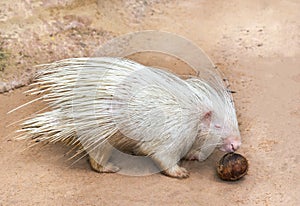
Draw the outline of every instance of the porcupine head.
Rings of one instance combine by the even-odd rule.
[[[196,159],[202,161],[206,159],[213,151],[217,146],[221,151],[228,152],[233,152],[237,150],[241,145],[241,138],[238,126],[238,122],[234,105],[231,95],[223,85],[222,83],[214,85],[201,80],[196,78],[192,78],[187,80],[190,84],[196,91],[197,95],[201,96],[203,103],[208,109],[201,121],[201,132],[197,135],[199,136],[193,146],[189,153],[186,155],[187,159]]]

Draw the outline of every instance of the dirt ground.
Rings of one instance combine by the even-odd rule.
[[[0,183],[0,205],[295,205],[300,205],[299,159],[300,115],[300,2],[296,0],[257,0],[249,1],[227,0],[188,0],[184,1],[158,0],[114,0],[110,1],[42,0],[27,1],[19,0],[10,1],[0,0],[0,91],[4,92],[0,96]],[[223,182],[216,175],[216,163],[224,153],[217,151],[204,162],[182,162],[191,172],[190,178],[182,180],[174,179],[158,174],[141,177],[135,177],[118,174],[97,174],[90,169],[88,162],[84,158],[73,166],[65,154],[69,149],[62,145],[37,146],[26,150],[28,146],[25,141],[16,141],[14,131],[19,128],[18,124],[7,126],[12,123],[29,116],[44,106],[40,103],[34,104],[8,115],[7,112],[33,98],[22,93],[28,87],[7,91],[30,82],[30,75],[34,70],[33,65],[49,62],[69,57],[93,56],[97,50],[98,46],[113,38],[126,33],[141,30],[158,30],[171,32],[186,37],[202,48],[220,68],[230,80],[236,104],[243,144],[239,152],[249,159],[250,165],[248,175],[238,182]],[[179,71],[178,65],[172,68]]]

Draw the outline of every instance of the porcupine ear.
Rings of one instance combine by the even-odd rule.
[[[202,122],[205,128],[209,128],[211,122],[212,116],[212,111],[209,111],[205,113],[202,119]]]

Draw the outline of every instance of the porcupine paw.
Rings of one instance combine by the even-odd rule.
[[[120,168],[116,166],[111,163],[108,163],[104,166],[101,165],[96,162],[97,161],[92,160],[92,162],[90,159],[90,164],[93,170],[100,173],[114,173],[119,171],[120,169]]]
[[[176,165],[162,172],[171,177],[181,178],[185,178],[189,177],[189,172],[184,168],[177,165]]]
[[[185,159],[191,161],[197,160],[199,161],[203,161],[207,159],[209,155],[205,154],[202,152],[197,152],[193,154],[191,154],[186,156]]]
[[[195,160],[199,160],[198,157],[199,159],[198,154],[191,154],[193,155],[189,155],[185,157],[185,160],[194,161]]]
[[[201,151],[198,155],[197,160],[199,161],[203,161],[207,159],[210,153],[206,154],[202,152]]]
[[[102,167],[102,171],[100,172],[107,173],[115,173],[119,171],[120,169],[120,168],[111,163],[107,163],[109,164],[105,165],[105,167]]]

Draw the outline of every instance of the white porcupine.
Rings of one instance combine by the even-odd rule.
[[[219,75],[211,82],[200,77],[194,77],[184,80],[169,72],[155,68],[147,67],[132,61],[121,58],[114,58],[102,57],[100,58],[78,58],[68,59],[44,65],[45,69],[41,70],[36,78],[35,87],[28,92],[32,94],[40,94],[42,100],[48,103],[52,111],[45,112],[25,121],[21,130],[25,139],[32,138],[41,141],[57,142],[62,141],[75,146],[80,145],[90,157],[90,162],[93,169],[99,172],[115,172],[120,169],[108,161],[113,147],[117,149],[151,157],[166,175],[181,178],[188,177],[188,171],[184,168],[177,165],[181,158],[189,159],[204,160],[210,155],[217,145],[223,151],[232,152],[239,148],[241,141],[235,110],[231,95],[224,85]]]

